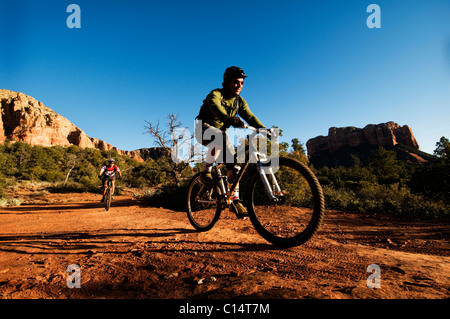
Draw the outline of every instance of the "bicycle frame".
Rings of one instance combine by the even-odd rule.
[[[280,201],[283,195],[271,166],[265,166],[262,162],[267,162],[268,158],[267,155],[257,151],[255,147],[250,147],[248,150],[253,152],[249,155],[244,164],[230,188],[226,187],[224,176],[222,174],[220,168],[224,165],[222,164],[213,166],[214,170],[218,180],[216,181],[222,192],[222,198],[228,206],[232,202],[231,198],[248,166],[252,157],[256,158],[257,169],[267,193],[267,194],[272,201],[276,202]],[[247,141],[253,141],[253,137],[258,133],[257,129],[247,125],[244,127],[254,131],[252,134],[247,136]],[[197,202],[212,204],[217,202],[217,200],[203,200],[197,199]],[[270,176],[276,195],[274,194],[271,185],[267,176]],[[205,186],[203,186],[199,193],[200,194]]]

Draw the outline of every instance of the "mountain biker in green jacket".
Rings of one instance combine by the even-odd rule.
[[[206,157],[202,180],[205,184],[212,184],[211,168],[214,163],[219,157],[224,149],[223,160],[227,159],[226,165],[228,181],[232,184],[240,169],[236,164],[236,159],[234,156],[234,147],[231,143],[225,131],[231,126],[239,128],[243,128],[245,124],[240,117],[241,117],[250,125],[256,128],[263,128],[265,127],[251,111],[246,101],[240,96],[244,83],[244,81],[247,76],[241,68],[233,66],[225,70],[222,86],[210,92],[204,101],[197,118],[199,122],[196,128],[196,139],[203,145],[209,147]],[[239,187],[237,187],[232,199],[238,211],[242,216],[247,214],[246,209],[239,200]],[[222,138],[220,142],[210,138],[218,136]]]

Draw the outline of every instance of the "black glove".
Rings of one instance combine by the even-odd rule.
[[[243,128],[245,127],[245,123],[238,117],[237,116],[233,117],[227,117],[225,121],[225,124],[228,124],[233,126],[234,127],[239,128]]]

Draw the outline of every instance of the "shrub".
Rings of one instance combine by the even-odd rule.
[[[22,204],[22,200],[17,198],[0,198],[0,207],[4,207],[19,206]]]
[[[343,189],[336,189],[330,186],[324,186],[323,188],[325,200],[325,204],[327,209],[343,210],[358,210],[359,202],[353,190],[344,191]]]
[[[78,193],[90,191],[99,191],[99,188],[95,189],[93,189],[83,184],[84,183],[69,181],[71,182],[63,183],[57,183],[52,186],[48,187],[48,191],[55,193],[68,193],[73,192]]]
[[[406,187],[402,187],[397,184],[387,186],[383,185],[374,184],[368,185],[356,191],[342,188],[338,189],[328,186],[323,187],[325,197],[326,207],[330,209],[353,211],[372,213],[382,213],[403,216],[426,217],[424,218],[446,217],[450,217],[450,207],[443,202],[439,202],[429,199],[422,195],[414,194]]]

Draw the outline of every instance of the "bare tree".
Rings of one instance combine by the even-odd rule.
[[[67,165],[70,166],[67,172],[65,180],[63,184],[63,185],[67,185],[66,184],[72,171],[78,162],[79,161],[77,155],[69,154],[68,157],[67,161]]]
[[[190,170],[189,163],[194,160],[192,155],[194,150],[192,144],[193,135],[186,136],[187,130],[183,128],[181,123],[176,115],[172,113],[167,116],[166,128],[164,129],[160,127],[159,120],[156,124],[146,121],[147,125],[145,126],[146,132],[152,135],[157,146],[167,151],[172,156],[164,156],[159,159],[160,168],[171,175],[176,185],[179,187],[183,178],[183,173],[188,169]],[[178,157],[181,149],[188,149],[190,154],[183,160]]]

